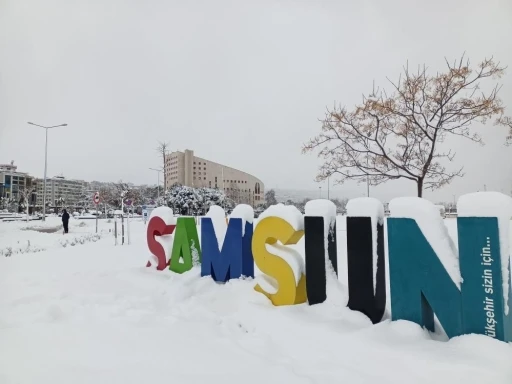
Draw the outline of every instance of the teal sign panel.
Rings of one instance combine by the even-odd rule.
[[[461,272],[463,279],[463,283],[461,287],[463,308],[464,333],[470,333],[481,334],[507,342],[512,341],[512,314],[505,315],[505,302],[503,292],[503,281],[498,221],[496,217],[458,217],[457,221],[459,245],[459,255]],[[508,301],[510,306],[510,297],[512,293],[510,289],[510,270],[508,276],[509,286]]]
[[[388,238],[392,320],[408,320],[434,331],[434,313],[436,314],[444,330],[450,338],[463,334],[461,292],[451,278],[414,219],[404,218],[388,218]]]

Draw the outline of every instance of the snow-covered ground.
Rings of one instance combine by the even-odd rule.
[[[63,236],[62,218],[56,217],[48,217],[45,222],[39,220],[30,222],[22,221],[0,222],[0,257],[2,256],[23,253],[30,253],[37,252],[82,244],[86,242],[96,241],[107,234],[109,230],[113,231],[113,220],[98,220],[98,234],[95,230],[95,225],[96,221],[93,219],[80,220],[71,218],[69,222],[69,235]]]
[[[95,220],[70,220],[70,233],[63,236],[59,218],[49,219],[43,226],[59,229],[50,234],[26,229],[41,226],[42,222],[22,223],[0,223],[0,250],[12,248],[11,257],[0,256],[0,384],[111,384],[204,383],[376,383],[479,383],[510,384],[512,380],[512,346],[484,336],[470,335],[447,340],[440,335],[432,335],[413,323],[384,321],[374,326],[364,315],[347,309],[345,219],[338,216],[338,251],[340,282],[329,281],[327,302],[314,306],[273,307],[265,296],[253,290],[254,280],[235,280],[223,285],[201,277],[199,267],[182,275],[145,268],[148,255],[144,222],[137,220],[131,222],[131,245],[114,246],[113,221],[100,220],[99,236],[95,234]],[[446,220],[450,236],[456,237],[456,220]],[[296,247],[303,247],[303,240]]]

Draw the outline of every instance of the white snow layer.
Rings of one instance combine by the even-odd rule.
[[[222,249],[223,244],[227,230],[228,225],[226,221],[226,217],[224,209],[216,205],[212,205],[209,209],[205,216],[211,218],[211,219],[217,240],[218,241],[219,249]]]
[[[384,208],[381,202],[377,199],[369,197],[360,197],[358,198],[350,199],[347,204],[346,208],[347,212],[347,217],[371,217],[373,222],[381,224],[385,223],[384,222]]]
[[[230,220],[232,218],[241,218],[242,220],[242,234],[244,237],[245,233],[245,227],[247,222],[252,223],[253,223],[254,219],[254,212],[253,208],[249,205],[245,204],[238,204],[233,210],[230,216]]]
[[[377,251],[378,243],[378,233],[377,229],[379,224],[383,226],[384,220],[384,207],[380,200],[368,197],[362,197],[349,200],[346,207],[347,211],[347,217],[371,217],[373,250],[372,257],[373,273],[373,279],[374,295],[376,292],[376,279],[378,264],[378,255]]]
[[[146,258],[146,226],[140,218],[130,222],[131,244],[115,247],[112,232],[115,223],[99,219],[100,240],[63,248],[57,241],[80,235],[95,236],[95,220],[71,220],[69,234],[40,232],[24,229],[37,223],[0,222],[0,249],[28,242],[42,251],[0,257],[0,384],[61,384],[80,383],[113,384],[165,383],[169,381],[169,371],[161,368],[176,360],[171,377],[181,384],[202,382],[208,374],[212,383],[222,377],[225,384],[295,383],[299,384],[316,382],[326,384],[344,382],[363,384],[381,382],[398,384],[423,383],[485,383],[492,377],[492,384],[509,384],[512,376],[512,345],[481,335],[466,335],[443,342],[433,341],[429,332],[408,321],[384,321],[374,326],[365,315],[344,306],[347,301],[346,274],[340,273],[341,284],[333,284],[325,303],[316,306],[300,305],[275,308],[265,296],[255,291],[253,280],[236,279],[221,285],[208,278],[200,278],[200,267],[182,274],[145,268]],[[345,246],[344,217],[337,216],[339,265],[345,264]],[[38,226],[60,226],[60,217],[48,217],[46,223],[39,222]],[[449,219],[447,223],[453,235],[457,233],[455,220]]]
[[[459,289],[462,281],[459,264],[458,251],[450,236],[441,216],[438,208],[432,203],[425,199],[417,197],[400,197],[390,201],[389,206],[391,217],[400,218],[407,218],[414,219],[427,240],[443,265],[447,272]]]
[[[328,228],[334,225],[336,218],[336,205],[332,201],[324,199],[315,199],[307,202],[305,206],[305,215],[308,216],[324,217],[324,224],[328,230]]]
[[[286,261],[291,268],[294,274],[296,285],[298,285],[300,278],[305,272],[305,264],[303,258],[297,250],[278,242],[274,244],[266,244],[267,251],[281,258]],[[268,293],[276,293],[270,291]],[[274,290],[277,292],[277,289]]]
[[[502,277],[505,308],[505,315],[509,314],[509,289],[510,253],[510,221],[512,218],[512,198],[504,194],[497,192],[479,192],[462,195],[458,200],[457,205],[457,212],[459,217],[496,217],[498,220]]]
[[[326,271],[330,271],[335,272],[330,262],[328,252],[329,232],[334,231],[334,227],[336,222],[336,205],[332,201],[324,199],[315,199],[307,202],[305,206],[305,215],[313,217],[323,217],[324,221],[324,242],[325,254],[324,254],[326,265]]]
[[[304,230],[304,222],[303,217],[301,213],[295,206],[291,205],[286,205],[279,203],[280,204],[273,205],[267,208],[258,218],[260,220],[266,217],[278,217],[282,218],[288,222],[296,230]]]
[[[173,210],[168,207],[162,206],[156,208],[152,210],[150,215],[149,217],[149,221],[152,218],[156,216],[160,217],[165,223],[169,225],[173,223],[174,221],[174,217]]]

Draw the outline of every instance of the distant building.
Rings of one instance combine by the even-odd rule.
[[[24,190],[31,187],[33,178],[27,174],[29,173],[21,172],[17,172],[17,167],[13,161],[9,164],[0,164],[0,197],[7,198],[13,197],[19,200],[20,196],[20,193]]]
[[[80,199],[83,189],[86,184],[84,181],[67,179],[61,176],[46,179],[46,204],[52,206],[76,206]],[[37,194],[36,205],[42,207],[43,203],[44,179],[37,179],[36,184],[36,190]]]
[[[254,176],[245,172],[202,158],[195,156],[193,150],[185,150],[184,152],[178,151],[170,153],[166,155],[165,169],[166,179],[166,188],[170,188],[172,185],[177,184],[198,188],[202,187],[215,188],[224,191],[227,197],[231,199],[237,204],[243,203],[255,206],[264,203],[264,185],[262,181]]]

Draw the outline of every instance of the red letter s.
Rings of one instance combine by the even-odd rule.
[[[176,226],[177,225],[167,225],[161,217],[156,216],[152,217],[148,223],[147,230],[147,241],[148,247],[150,251],[156,258],[158,262],[157,266],[157,270],[163,270],[168,266],[168,262],[166,258],[166,253],[164,249],[160,243],[155,239],[155,236],[161,236],[168,235],[172,234]],[[146,267],[152,266],[151,261],[152,260],[148,260]]]

